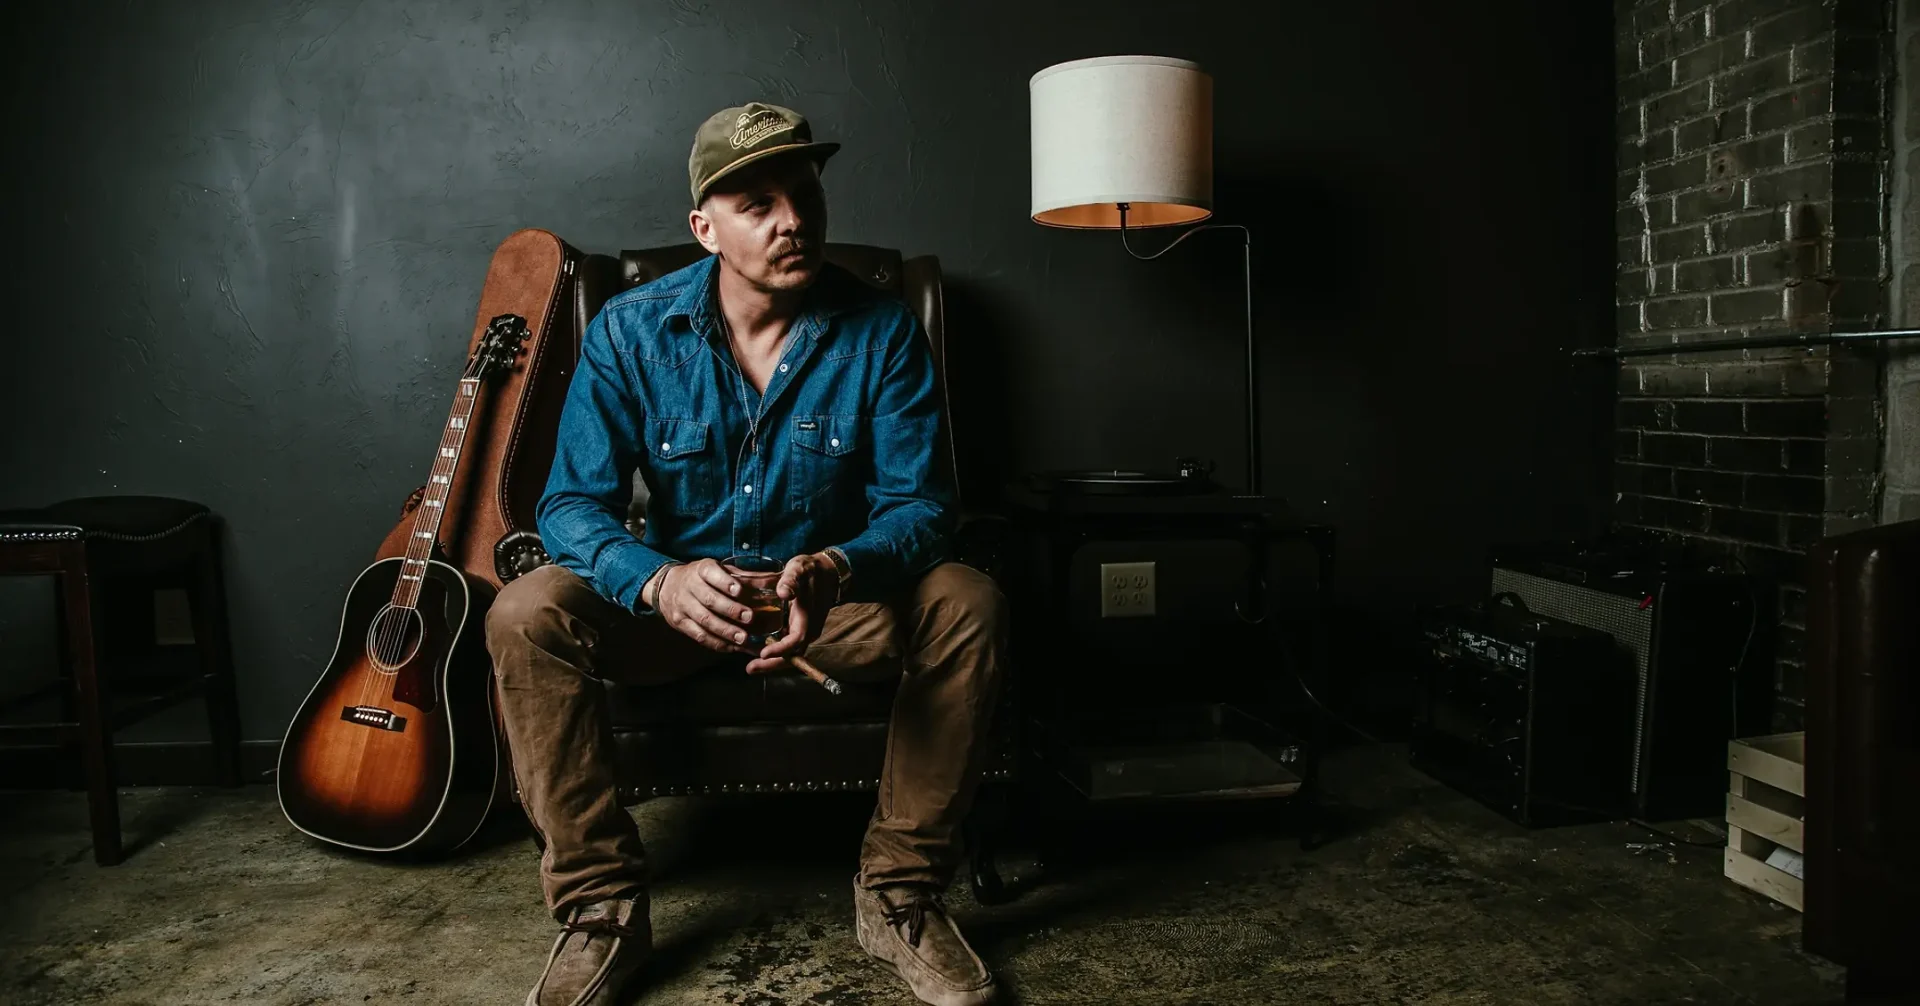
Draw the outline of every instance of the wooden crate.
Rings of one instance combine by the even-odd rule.
[[[1724,872],[1729,879],[1798,911],[1803,909],[1803,880],[1765,862],[1780,846],[1804,855],[1805,733],[1796,732],[1729,741],[1728,760],[1730,787],[1726,802],[1728,846],[1724,854]]]

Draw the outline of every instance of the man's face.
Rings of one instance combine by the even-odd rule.
[[[827,213],[818,167],[811,157],[797,154],[775,157],[740,170],[717,183],[690,217],[691,230],[702,245],[755,287],[771,292],[803,289],[815,279],[822,266]]]

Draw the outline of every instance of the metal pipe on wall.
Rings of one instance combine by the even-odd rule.
[[[1920,329],[1892,329],[1861,332],[1837,333],[1812,333],[1739,339],[1723,339],[1681,344],[1626,347],[1585,347],[1573,350],[1571,355],[1578,357],[1601,357],[1617,359],[1627,357],[1688,354],[1727,350],[1821,346],[1828,345],[1869,344],[1907,338],[1920,338]]]

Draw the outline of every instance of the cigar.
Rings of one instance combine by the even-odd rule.
[[[818,683],[828,691],[836,696],[842,694],[842,687],[838,681],[827,675],[802,656],[790,656],[786,659],[807,676]]]

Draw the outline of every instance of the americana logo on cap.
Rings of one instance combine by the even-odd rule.
[[[737,150],[754,145],[774,132],[789,128],[789,124],[772,109],[764,108],[757,111],[742,111],[735,121],[735,130],[729,139],[730,145]]]

